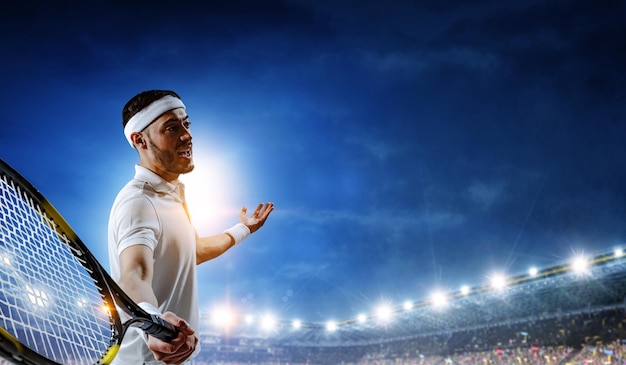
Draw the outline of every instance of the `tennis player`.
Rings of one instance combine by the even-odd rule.
[[[198,342],[199,310],[196,265],[219,256],[262,227],[273,210],[273,203],[259,204],[253,213],[248,217],[246,206],[242,208],[238,223],[219,234],[207,237],[199,237],[189,218],[184,195],[184,186],[178,179],[181,174],[189,173],[194,169],[190,123],[185,106],[178,94],[168,90],[151,90],[140,93],[129,100],[122,112],[124,134],[129,144],[138,152],[139,162],[135,167],[135,177],[118,193],[111,210],[108,229],[108,243],[111,274],[125,292],[143,308],[150,313],[159,315],[180,329],[178,337],[168,343],[134,329],[127,334],[113,364],[183,364],[200,351]]]

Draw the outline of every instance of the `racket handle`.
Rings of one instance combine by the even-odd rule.
[[[140,327],[145,333],[164,341],[169,342],[177,337],[179,330],[174,326],[159,316],[155,315],[150,315],[152,320],[141,321]]]

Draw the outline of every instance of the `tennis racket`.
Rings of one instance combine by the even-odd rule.
[[[109,364],[117,353],[122,340],[127,330],[134,326],[157,338],[168,341],[177,336],[177,329],[160,317],[147,313],[128,297],[113,280],[54,207],[29,182],[0,158],[0,355],[13,362],[23,364]],[[118,312],[118,307],[131,318],[123,323]]]

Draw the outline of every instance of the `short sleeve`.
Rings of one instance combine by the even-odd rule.
[[[154,250],[156,246],[160,232],[160,225],[159,218],[153,204],[146,196],[138,195],[128,198],[119,205],[114,224],[117,240],[117,251],[118,255],[125,249],[134,245],[145,245]]]

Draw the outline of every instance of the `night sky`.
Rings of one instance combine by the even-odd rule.
[[[480,0],[374,1],[322,0],[175,2],[171,1],[13,2],[1,5],[2,79],[0,157],[17,169],[49,199],[107,268],[107,217],[116,193],[133,176],[138,157],[123,138],[121,108],[133,95],[148,89],[173,89],[183,97],[192,125],[196,170],[181,179],[188,184],[187,198],[200,234],[218,233],[236,222],[239,208],[270,200],[277,206],[264,227],[225,255],[200,267],[201,306],[207,310],[227,303],[239,313],[274,312],[279,318],[310,321],[341,320],[370,310],[381,302],[394,304],[427,298],[434,289],[456,290],[462,285],[481,285],[494,271],[511,275],[525,272],[530,266],[545,267],[582,253],[593,254],[626,244],[626,4],[622,1],[500,1]]]

